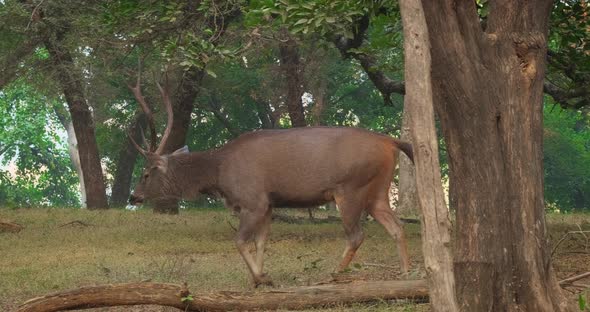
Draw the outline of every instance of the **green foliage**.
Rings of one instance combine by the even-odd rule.
[[[587,15],[588,13],[588,6],[582,1],[575,1],[569,0],[567,1],[556,1],[552,12],[550,38],[549,45],[551,49],[559,51],[561,60],[564,63],[576,64],[580,70],[587,72],[590,68],[590,48],[587,43],[590,42],[590,33],[587,31],[590,26],[590,20]]]
[[[65,147],[59,143],[63,140],[59,137],[60,126],[54,115],[52,105],[58,105],[39,95],[27,85],[18,82],[3,90],[0,95],[0,164],[4,169],[0,173],[0,205],[17,206],[79,206],[79,199],[76,192],[77,180],[75,172],[71,169],[69,156]]]
[[[563,210],[580,209],[590,209],[590,126],[588,122],[588,117],[574,111],[563,110],[553,105],[546,105],[544,109],[544,120],[545,124],[544,137],[545,194],[547,203],[558,207]]]
[[[189,294],[185,297],[182,297],[181,300],[181,302],[185,303],[186,302],[190,302],[194,300],[193,296],[191,295],[193,294]]]
[[[235,57],[236,49],[230,49],[217,41],[227,28],[223,21],[230,15],[236,15],[241,9],[241,1],[223,1],[219,2],[203,1],[199,3],[180,1],[155,2],[151,1],[117,1],[115,2],[107,2],[104,7],[102,19],[109,33],[117,34],[116,39],[155,49],[166,64],[178,64],[187,69],[191,67],[204,68],[212,59],[222,59]],[[210,75],[215,76],[215,72],[207,71]]]
[[[555,1],[550,22],[550,31],[548,41],[549,50],[548,59],[547,81],[560,91],[552,93],[557,99],[562,107],[578,109],[590,105],[590,90],[588,86],[590,82],[590,31],[590,20],[587,16],[590,12],[586,2],[578,0]]]
[[[288,0],[272,1],[269,0],[265,1],[252,1],[250,4],[251,9],[246,23],[252,25],[260,24],[262,21],[271,19],[274,15],[280,17],[280,22],[287,25],[292,33],[299,33],[303,34],[314,33],[321,36],[332,35],[341,35],[351,38],[354,36],[350,26],[355,21],[370,13],[370,11],[379,8],[385,1],[357,1],[339,0],[335,1],[323,0],[308,1],[296,0]]]

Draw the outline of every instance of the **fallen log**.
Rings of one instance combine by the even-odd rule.
[[[24,227],[23,226],[16,223],[11,222],[7,221],[0,220],[0,232],[6,232],[17,233],[21,231]]]
[[[144,305],[148,304],[174,307],[187,311],[223,311],[232,310],[236,311],[253,310],[296,309],[380,300],[405,299],[414,299],[422,301],[428,297],[428,291],[426,281],[422,280],[407,280],[405,281],[385,281],[355,282],[344,284],[333,284],[288,288],[281,288],[258,291],[237,292],[227,291],[199,294],[190,292],[186,286],[162,283],[132,283],[100,285],[80,288],[48,295],[32,299],[26,302],[18,308],[17,312],[45,312],[129,305]]]

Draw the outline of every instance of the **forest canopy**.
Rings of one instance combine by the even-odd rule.
[[[141,69],[144,95],[154,111],[159,130],[164,128],[166,117],[156,85],[167,77],[174,104],[175,118],[184,118],[185,129],[178,132],[178,141],[187,144],[192,151],[216,148],[245,132],[259,129],[291,127],[294,120],[305,125],[356,126],[396,136],[401,134],[403,98],[403,39],[398,5],[395,1],[217,1],[213,2],[75,1],[7,1],[0,2],[0,155],[0,206],[19,207],[80,207],[85,197],[80,194],[81,171],[72,156],[78,146],[71,140],[73,123],[69,98],[83,97],[87,117],[91,116],[98,157],[96,164],[103,170],[104,195],[112,206],[124,206],[131,187],[143,164],[130,144],[127,134],[146,130],[146,122],[128,85],[133,85]],[[544,110],[544,150],[545,196],[548,210],[590,209],[590,55],[587,9],[583,1],[560,1],[555,3],[551,17]],[[444,142],[440,139],[443,178],[448,179]],[[478,1],[480,17],[485,24],[487,10],[486,1]],[[298,60],[286,71],[290,58]]]

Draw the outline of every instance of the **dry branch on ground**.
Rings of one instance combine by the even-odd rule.
[[[428,298],[428,289],[425,280],[409,280],[405,281],[376,281],[301,287],[245,292],[236,292],[226,291],[204,294],[191,293],[186,286],[161,283],[133,283],[101,285],[80,288],[48,295],[29,300],[19,307],[18,312],[44,312],[126,305],[140,305],[151,304],[174,307],[187,311],[265,310],[284,309],[299,309],[357,302],[364,302],[377,300],[410,299],[423,300]]]
[[[20,231],[25,228],[23,226],[13,222],[0,220],[0,232],[8,232],[15,233],[20,232]]]

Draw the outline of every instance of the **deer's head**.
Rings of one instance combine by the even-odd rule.
[[[188,148],[185,146],[170,154],[164,154],[164,150],[171,131],[173,119],[173,110],[167,86],[167,75],[164,88],[160,83],[156,82],[158,88],[167,112],[167,125],[159,145],[157,145],[157,138],[153,114],[141,92],[141,63],[140,63],[137,80],[135,86],[129,85],[129,87],[147,118],[149,131],[151,135],[149,144],[141,131],[143,142],[147,147],[147,150],[143,148],[135,141],[131,135],[129,137],[134,146],[145,158],[145,166],[140,179],[130,197],[129,201],[131,205],[142,204],[145,200],[164,199],[171,196],[171,191],[174,185],[168,169],[169,159],[170,156],[182,153],[188,153]]]

